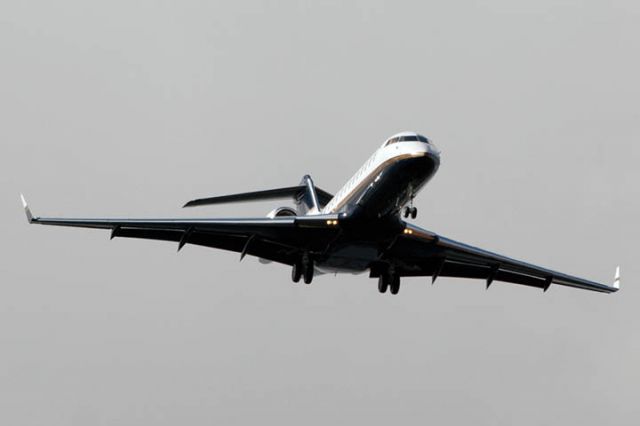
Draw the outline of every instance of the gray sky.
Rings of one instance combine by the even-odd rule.
[[[636,1],[349,2],[71,1],[2,1],[0,8],[0,236],[0,423],[17,425],[360,424],[531,425],[637,425],[639,420],[640,346],[638,241],[640,134],[640,7]],[[622,291],[610,296],[553,286],[548,293],[500,282],[485,292],[483,282],[442,278],[432,287],[428,278],[405,279],[399,296],[379,295],[374,281],[364,276],[320,277],[310,286],[292,285],[288,267],[260,265],[253,257],[239,264],[237,254],[190,246],[176,255],[176,244],[108,238],[108,232],[27,226],[18,197],[24,191],[36,214],[82,216],[184,216],[265,215],[274,205],[243,205],[182,211],[179,207],[190,198],[295,184],[308,172],[322,189],[335,192],[385,138],[400,130],[415,130],[432,138],[443,152],[440,172],[417,199],[420,226],[504,254],[599,281],[611,282],[616,264],[622,265]]]

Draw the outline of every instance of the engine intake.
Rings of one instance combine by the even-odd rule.
[[[272,219],[276,217],[286,217],[295,216],[297,215],[296,211],[293,208],[289,207],[279,207],[275,209],[274,209],[267,214],[267,217]]]

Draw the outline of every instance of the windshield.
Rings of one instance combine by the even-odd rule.
[[[385,146],[387,146],[398,142],[413,141],[417,141],[426,143],[430,143],[430,141],[425,137],[421,135],[403,135],[405,136],[400,136],[391,138],[386,144]]]

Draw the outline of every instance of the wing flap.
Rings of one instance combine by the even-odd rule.
[[[190,233],[186,242],[188,244],[231,251],[241,253],[246,246],[249,236],[228,235],[194,231]],[[274,242],[262,239],[258,237],[251,240],[251,244],[247,247],[246,254],[256,256],[276,262],[291,265],[295,262],[297,251],[289,247],[278,244]],[[116,233],[116,237],[144,239],[175,242],[176,243],[180,242],[184,235],[183,231],[152,229],[121,228]]]

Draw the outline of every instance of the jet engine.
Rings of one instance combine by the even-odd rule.
[[[297,215],[296,211],[290,207],[279,207],[274,209],[267,214],[268,218],[272,219],[276,217],[288,217]],[[266,264],[271,263],[271,261],[263,258],[259,258],[259,263]]]
[[[295,216],[297,215],[296,211],[293,208],[289,207],[279,207],[275,209],[274,209],[267,214],[267,217],[272,219],[276,217],[280,217]]]

